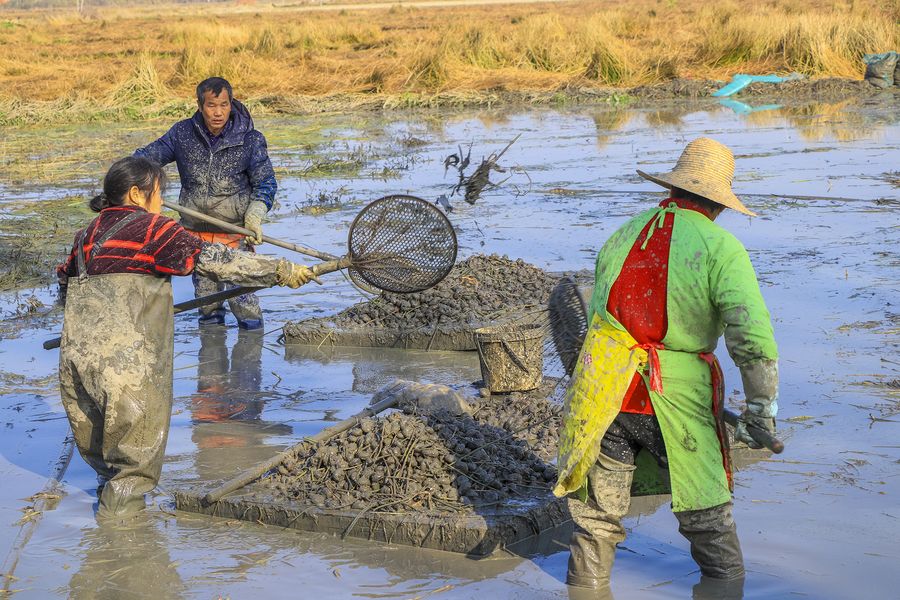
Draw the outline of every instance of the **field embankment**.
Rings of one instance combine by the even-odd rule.
[[[486,95],[546,98],[548,94],[660,84],[678,79],[726,79],[733,73],[799,72],[810,77],[862,78],[862,54],[900,48],[900,4],[873,0],[828,3],[800,0],[742,3],[727,0],[714,4],[696,0],[604,0],[553,3],[373,8],[312,10],[308,7],[194,5],[88,9],[84,14],[55,10],[0,11],[0,123],[138,119],[185,112],[197,81],[216,74],[232,80],[239,95],[263,110],[302,112],[363,105],[410,106],[470,101]]]

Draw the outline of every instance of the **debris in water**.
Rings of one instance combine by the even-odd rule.
[[[497,187],[509,179],[509,177],[500,182],[490,182],[490,176],[491,172],[524,171],[522,169],[501,167],[498,162],[508,149],[517,141],[521,134],[517,134],[502,150],[491,154],[480,163],[470,175],[466,175],[465,170],[470,166],[472,146],[471,142],[464,156],[461,145],[458,149],[458,153],[448,155],[444,160],[445,174],[452,167],[458,171],[458,180],[448,196],[452,197],[462,190],[464,200],[468,203],[474,205],[484,190]],[[443,195],[436,200],[443,205],[448,212],[453,211],[447,196]]]

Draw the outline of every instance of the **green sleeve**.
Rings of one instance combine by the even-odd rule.
[[[711,298],[719,313],[725,328],[724,335],[727,349],[731,358],[738,367],[760,360],[777,360],[778,355],[769,313],[765,305],[754,270],[746,250],[736,238],[725,239],[720,249],[710,254],[713,258],[710,279]]]

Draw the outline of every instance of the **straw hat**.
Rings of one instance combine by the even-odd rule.
[[[640,170],[636,171],[642,177],[669,189],[675,187],[683,189],[748,215],[755,216],[736,196],[731,190],[735,166],[733,154],[727,146],[709,138],[701,137],[690,142],[683,151],[674,169],[667,173],[651,175]]]

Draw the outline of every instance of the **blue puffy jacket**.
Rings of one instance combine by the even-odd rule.
[[[229,121],[219,136],[212,138],[199,111],[190,118],[176,123],[167,133],[151,144],[136,151],[133,155],[150,159],[162,165],[175,161],[177,166],[181,182],[180,204],[233,224],[243,225],[245,212],[251,201],[262,201],[271,209],[277,186],[264,135],[256,130],[249,112],[239,101],[233,100]],[[198,231],[219,231],[216,227],[183,215],[181,219],[185,227]]]

